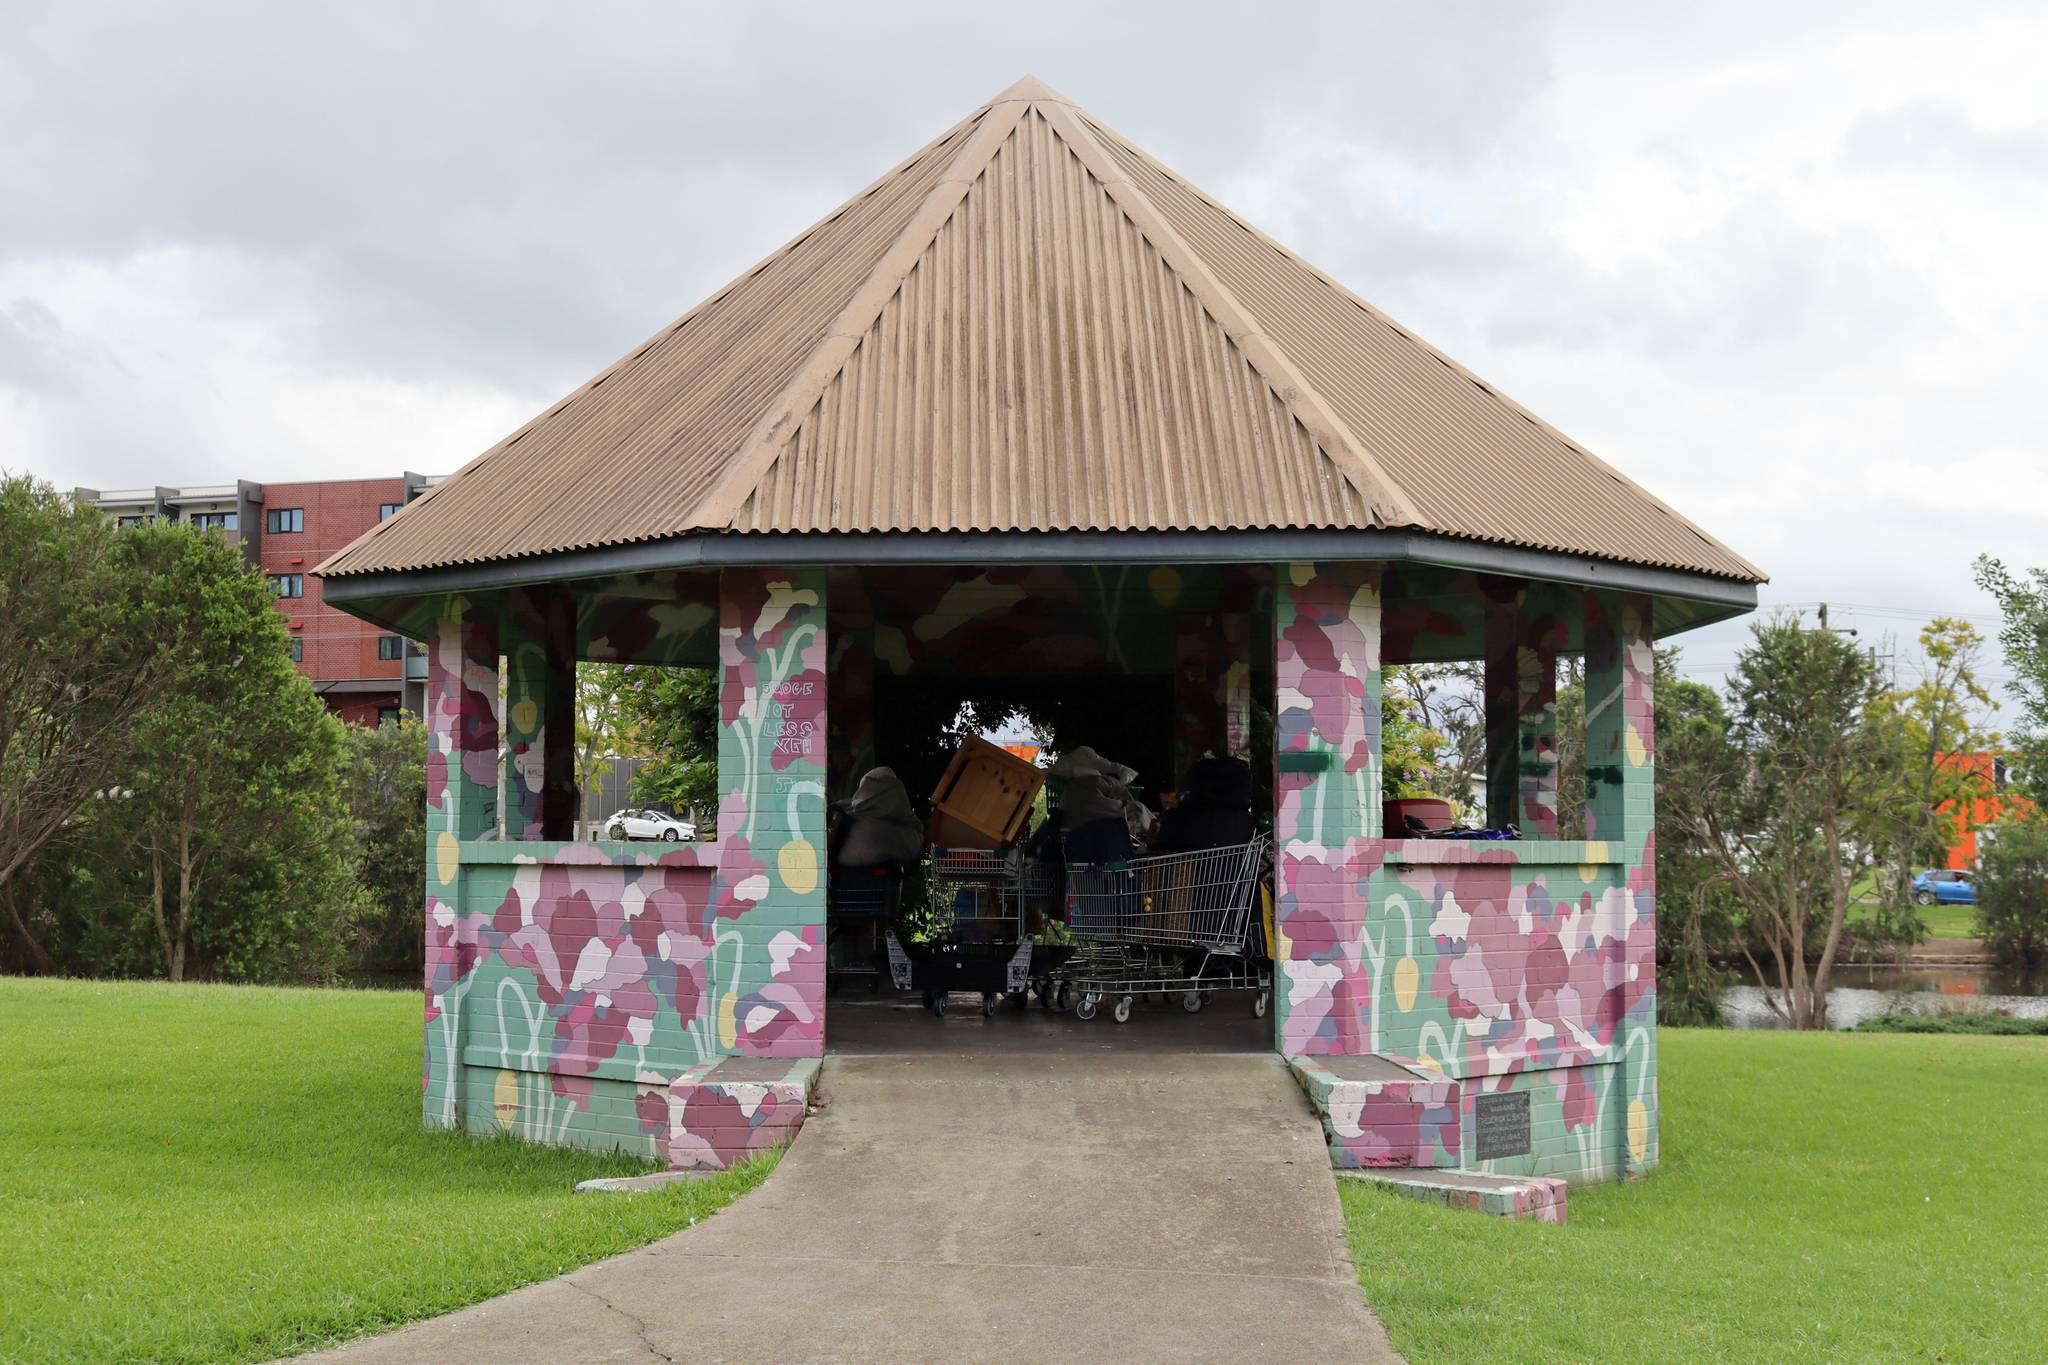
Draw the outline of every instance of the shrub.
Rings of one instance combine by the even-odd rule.
[[[2029,1019],[1988,1012],[1955,1012],[1932,1014],[1910,1013],[1887,1013],[1867,1017],[1858,1023],[1853,1031],[1881,1033],[1956,1034],[2013,1036],[2048,1036],[2048,1019]]]
[[[2001,963],[2026,969],[2037,967],[2048,957],[2048,820],[2036,819],[1997,826],[1980,854],[1978,920],[1980,936]]]

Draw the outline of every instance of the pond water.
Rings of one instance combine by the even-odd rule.
[[[1828,994],[1830,1027],[1846,1030],[1867,1016],[1890,1012],[1936,1013],[1961,1010],[2002,1011],[2023,1018],[2048,1018],[2048,970],[2027,974],[1989,966],[1857,965],[1834,967]],[[1722,1011],[1728,1025],[1739,1028],[1773,1028],[1782,1026],[1770,1010],[1759,987],[1752,984],[1732,986],[1723,996]]]

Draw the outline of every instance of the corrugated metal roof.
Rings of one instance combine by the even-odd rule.
[[[506,559],[701,532],[1008,531],[1401,527],[1753,580],[1758,571],[1655,499],[1260,234],[1039,83],[1027,79],[986,105],[803,236],[321,567],[330,576]]]

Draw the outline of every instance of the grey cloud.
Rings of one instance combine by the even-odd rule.
[[[2048,179],[2048,121],[2004,129],[1984,128],[1954,101],[1927,99],[1889,109],[1860,119],[1845,138],[1845,150],[1854,159],[1871,168],[1921,170],[1937,167],[1962,167]]]

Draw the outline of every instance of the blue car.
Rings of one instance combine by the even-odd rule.
[[[1951,904],[1974,905],[1977,901],[1977,889],[1974,876],[1971,872],[1944,869],[1923,872],[1912,880],[1912,898],[1919,905]]]

